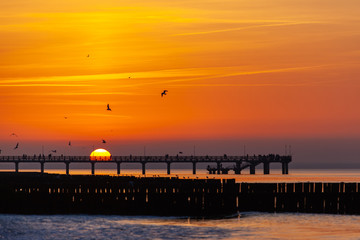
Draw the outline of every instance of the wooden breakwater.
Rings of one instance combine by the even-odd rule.
[[[155,178],[145,178],[92,175],[68,175],[29,173],[0,173],[0,213],[39,214],[101,214],[187,216],[221,216],[247,211],[284,212],[331,213],[346,214],[360,214],[360,200],[359,183],[235,183],[234,179],[227,180],[203,179]]]

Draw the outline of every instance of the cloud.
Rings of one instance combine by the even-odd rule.
[[[249,26],[244,27],[232,28],[215,30],[207,31],[194,32],[186,33],[182,33],[170,35],[173,36],[181,36],[198,35],[209,34],[226,32],[237,31],[250,29],[259,28],[271,27],[290,26],[296,25],[313,24],[318,24],[323,22],[308,21],[310,22],[285,22],[281,23],[265,24]]]
[[[53,83],[55,84],[48,83],[38,84],[34,83],[22,84],[24,83],[18,84],[2,84],[0,81],[0,87],[85,87],[94,86],[96,85],[84,84],[59,84]]]

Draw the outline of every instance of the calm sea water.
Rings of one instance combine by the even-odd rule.
[[[146,177],[160,176],[163,177],[194,178],[218,178],[222,179],[227,178],[234,178],[238,182],[309,182],[307,181],[316,182],[360,182],[360,169],[290,169],[289,175],[282,175],[280,169],[271,169],[271,173],[269,175],[265,175],[262,173],[262,169],[258,169],[255,175],[250,175],[248,171],[243,171],[241,175],[230,174],[224,175],[219,175],[215,174],[213,175],[207,174],[207,171],[203,169],[198,169],[197,174],[193,175],[191,169],[173,169],[170,175],[166,175],[166,169],[146,169]],[[126,176],[133,176],[142,177],[145,175],[141,175],[141,169],[125,169],[121,171],[121,175]],[[116,168],[110,169],[96,169],[95,173],[97,174],[116,175]],[[91,169],[70,169],[70,174],[91,174]],[[45,169],[45,172],[50,173],[54,173],[65,174],[65,169]],[[39,172],[39,169],[19,169],[23,172]],[[8,169],[5,171],[14,171]]]
[[[0,215],[0,239],[17,239],[22,240],[35,239],[117,239],[356,239],[360,239],[360,216],[350,215],[283,213],[270,213],[249,212],[223,219],[192,219],[185,217],[180,218],[136,216],[68,215]],[[239,182],[292,182],[305,181],[336,182],[360,182],[360,170],[299,170],[293,169],[288,176],[280,174],[279,170],[274,170],[269,176],[264,176],[260,171],[255,175],[244,174],[240,175],[208,175],[202,170],[195,176],[191,174],[191,170],[175,170],[170,177],[189,178],[235,178]],[[149,170],[147,176],[167,176],[164,170]],[[126,170],[122,174],[139,176],[141,171],[135,170]],[[90,174],[88,169],[72,170],[72,174]],[[114,170],[98,169],[97,174],[114,174]],[[46,170],[51,173],[63,173],[62,170]],[[25,171],[39,171],[35,169]]]
[[[20,215],[0,215],[0,239],[36,240],[59,239],[128,239],[360,239],[360,216],[351,216],[316,214],[277,214],[250,212],[240,214],[240,217],[225,219],[209,220],[181,218],[155,217],[149,217],[139,216],[135,217],[123,216],[99,216],[77,215],[54,215],[48,216]]]

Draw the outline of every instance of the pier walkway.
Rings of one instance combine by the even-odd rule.
[[[197,166],[198,163],[203,163],[216,164],[216,173],[220,175],[223,163],[235,163],[231,169],[236,174],[241,174],[242,169],[249,168],[251,174],[255,174],[256,166],[263,165],[263,170],[264,174],[270,174],[270,163],[280,163],[282,167],[282,174],[288,174],[288,165],[292,160],[292,156],[288,155],[282,156],[276,154],[245,156],[228,156],[225,154],[222,156],[182,156],[178,155],[174,156],[167,155],[161,156],[111,156],[111,159],[103,160],[100,156],[98,159],[90,158],[90,156],[67,156],[37,155],[29,156],[25,154],[21,156],[0,156],[0,163],[15,163],[15,172],[19,172],[19,163],[32,163],[36,162],[40,163],[40,169],[41,173],[44,173],[45,163],[64,163],[66,168],[66,174],[69,174],[70,166],[71,163],[91,163],[91,173],[95,175],[95,164],[107,162],[108,163],[115,163],[117,167],[117,174],[120,174],[122,163],[139,163],[142,167],[142,174],[146,174],[146,164],[153,163],[165,163],[167,166],[167,174],[170,174],[171,170],[171,163],[188,163],[192,164],[193,174],[196,174]]]

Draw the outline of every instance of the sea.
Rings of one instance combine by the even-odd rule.
[[[147,216],[88,215],[16,215],[0,214],[0,239],[38,240],[57,239],[87,239],[214,239],[310,239],[360,239],[360,215],[316,214],[292,213],[239,212],[232,215],[214,219],[200,218],[191,218],[187,216],[175,217]],[[271,174],[265,176],[259,171],[254,176],[247,173],[239,175],[210,175],[200,169],[196,175],[191,174],[191,170],[178,169],[173,171],[169,177],[188,178],[235,178],[237,182],[360,182],[360,170],[354,169],[337,170],[331,169],[291,169],[289,175],[282,175],[279,170],[272,170]],[[152,169],[147,172],[147,176],[168,176],[163,169]],[[142,176],[139,170],[130,169],[122,171],[122,175]],[[115,174],[113,169],[100,169],[95,173],[110,175]],[[70,170],[72,174],[89,174],[89,169]],[[45,171],[51,173],[63,173],[62,170],[53,169]],[[40,171],[37,169],[28,169],[22,171]]]

